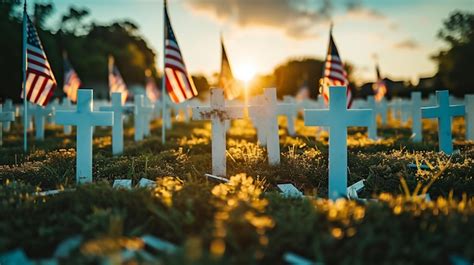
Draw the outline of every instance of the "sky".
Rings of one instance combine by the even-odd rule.
[[[220,69],[220,48],[219,37],[222,32],[231,65],[237,78],[244,79],[255,73],[260,74],[271,73],[274,68],[291,58],[313,57],[323,59],[327,51],[330,20],[334,25],[333,33],[341,58],[355,66],[354,77],[358,83],[375,79],[374,63],[377,58],[383,75],[396,80],[410,80],[416,83],[419,77],[432,76],[436,71],[436,64],[429,57],[446,46],[436,36],[444,20],[455,10],[474,12],[474,0],[219,0],[168,0],[170,18],[189,71],[193,74],[204,74],[209,76]],[[66,13],[69,6],[86,7],[90,12],[90,20],[106,23],[117,20],[129,20],[137,24],[151,48],[158,52],[158,66],[162,65],[161,59],[163,24],[162,0],[54,0],[55,12],[48,22],[51,26],[57,25],[62,14]]]

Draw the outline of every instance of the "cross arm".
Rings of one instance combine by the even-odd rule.
[[[371,122],[372,122],[371,118],[373,110],[367,109],[359,109],[355,110],[351,110],[346,112],[347,126],[357,126],[366,127],[370,126]]]
[[[0,115],[0,121],[14,121],[15,119],[14,112],[1,112]]]
[[[278,104],[277,107],[277,113],[280,115],[286,115],[291,114],[295,115],[297,112],[297,108],[296,104],[286,103],[282,103],[284,104]]]
[[[258,116],[258,114],[262,112],[265,108],[263,105],[249,105],[248,108],[249,115],[252,117],[254,117]]]
[[[206,106],[196,106],[198,107],[194,107],[192,111],[192,119],[195,120],[207,120],[211,119],[211,117],[210,113],[212,112],[213,108]]]
[[[440,116],[439,113],[439,107],[423,107],[422,109],[421,107],[422,114],[422,118],[436,118]]]
[[[453,116],[464,116],[465,114],[465,106],[463,105],[454,105],[450,106],[450,114]]]
[[[75,111],[57,111],[55,117],[54,116],[55,123],[62,125],[77,125],[79,121],[82,117]]]
[[[316,110],[313,109],[309,110],[304,110],[304,122],[305,126],[329,126],[332,124],[330,120],[335,119],[328,114],[330,114],[328,110]]]
[[[113,124],[113,116],[114,116],[113,112],[103,111],[98,111],[96,112],[86,113],[87,116],[89,116],[90,124],[96,126],[112,126]]]

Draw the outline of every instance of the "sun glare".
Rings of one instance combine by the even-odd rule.
[[[246,83],[249,83],[254,77],[256,73],[256,69],[254,65],[248,64],[244,64],[246,65],[241,65],[235,69],[235,74],[236,78]]]

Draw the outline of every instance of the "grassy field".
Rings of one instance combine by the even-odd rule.
[[[39,259],[51,257],[58,245],[66,239],[80,234],[80,244],[61,260],[68,264],[98,263],[107,260],[113,264],[157,263],[162,264],[285,264],[284,254],[291,252],[320,264],[448,264],[457,259],[474,260],[474,144],[464,141],[464,125],[462,119],[454,121],[455,147],[461,152],[450,157],[437,152],[437,131],[435,122],[424,122],[424,142],[417,144],[410,142],[410,129],[394,121],[378,130],[381,140],[367,141],[364,128],[349,129],[349,185],[364,178],[367,185],[358,197],[376,200],[360,201],[341,200],[332,202],[325,199],[327,192],[327,134],[312,127],[304,127],[302,119],[297,121],[297,137],[289,137],[283,125],[280,130],[281,162],[279,166],[268,166],[265,149],[257,145],[255,132],[248,121],[235,121],[228,134],[227,149],[228,176],[233,176],[230,183],[220,184],[204,177],[204,173],[211,173],[210,124],[205,122],[174,123],[166,144],[161,144],[161,126],[157,121],[152,124],[152,136],[139,143],[134,143],[130,120],[127,125],[124,156],[112,157],[110,129],[97,128],[94,139],[94,184],[77,187],[75,183],[75,135],[64,136],[61,127],[48,126],[44,142],[30,141],[30,153],[22,153],[22,128],[14,126],[12,132],[4,134],[4,145],[0,150],[0,180],[3,184],[0,191],[0,253],[22,247],[30,258]],[[115,190],[110,187],[114,179],[129,178],[136,184],[141,177],[156,180],[156,189]],[[140,238],[147,233],[176,244],[177,249],[171,253],[150,250]],[[291,182],[308,196],[303,199],[286,198],[277,193],[276,184]],[[39,190],[64,189],[60,194],[46,197],[35,195]],[[416,196],[427,192],[433,200],[429,202]],[[411,168],[410,163],[428,165],[429,169]],[[128,261],[122,254],[124,250],[134,253]],[[155,260],[147,259],[143,252],[151,253]]]

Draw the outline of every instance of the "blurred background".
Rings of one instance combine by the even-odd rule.
[[[447,88],[456,96],[474,92],[474,2],[470,0],[357,1],[305,0],[169,0],[169,13],[187,65],[201,96],[205,96],[209,88],[217,84],[221,56],[219,34],[223,34],[228,56],[235,76],[253,94],[259,94],[264,87],[277,87],[279,97],[296,94],[304,87],[308,87],[312,98],[316,98],[328,44],[329,24],[334,23],[334,36],[356,97],[365,97],[373,93],[372,84],[376,81],[375,64],[379,64],[388,89],[387,97],[399,96],[404,97],[414,90],[422,91],[424,96],[440,88]],[[96,97],[108,98],[107,67],[107,55],[113,55],[126,83],[132,91],[142,89],[146,83],[145,70],[151,69],[153,78],[160,83],[163,18],[162,13],[163,0],[124,0],[78,1],[63,0],[59,1],[29,1],[28,12],[35,24],[58,83],[57,96],[62,96],[63,68],[62,52],[66,51],[71,62],[85,86],[94,88]],[[1,78],[0,101],[10,98],[19,101],[21,86],[21,39],[22,1],[0,0],[0,30],[3,38],[0,42],[0,74]]]

